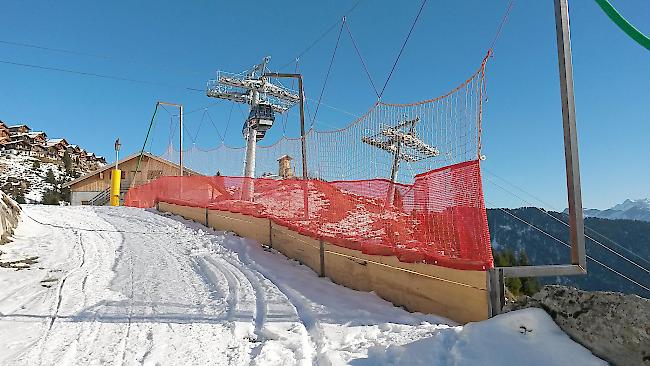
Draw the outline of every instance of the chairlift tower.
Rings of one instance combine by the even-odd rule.
[[[236,74],[218,71],[216,79],[208,81],[206,91],[208,97],[223,99],[238,103],[250,105],[250,113],[243,125],[242,133],[247,142],[246,157],[244,172],[244,177],[255,178],[255,165],[256,143],[264,137],[266,132],[271,128],[275,120],[275,113],[283,114],[300,101],[299,95],[281,85],[272,83],[265,74],[270,57],[266,56],[260,64],[255,65],[249,70]],[[244,199],[252,200],[253,183],[245,187]]]
[[[390,182],[396,183],[400,161],[413,162],[425,159],[438,156],[439,152],[437,148],[429,145],[424,142],[417,136],[415,128],[420,119],[416,118],[402,121],[393,126],[388,126],[373,135],[361,137],[362,142],[385,151],[393,155],[393,160],[391,170]]]
[[[438,156],[440,151],[435,147],[429,145],[424,142],[417,136],[415,128],[420,119],[417,117],[413,119],[407,119],[399,122],[393,126],[388,126],[383,128],[371,136],[362,136],[361,141],[371,146],[385,151],[393,155],[390,177],[390,182],[396,183],[399,167],[401,161],[409,162],[413,162]],[[386,205],[390,207],[393,203],[395,194],[395,185],[391,184],[387,192]]]

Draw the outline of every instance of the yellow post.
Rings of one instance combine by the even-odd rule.
[[[110,206],[120,206],[120,192],[121,174],[121,170],[115,168],[112,172],[111,186],[110,197]]]

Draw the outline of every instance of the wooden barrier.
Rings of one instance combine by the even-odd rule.
[[[429,264],[400,262],[396,257],[368,255],[361,252],[337,246],[300,234],[267,219],[257,218],[235,213],[176,205],[160,202],[159,211],[171,212],[207,225],[217,230],[231,231],[243,237],[251,238],[262,244],[269,246],[290,258],[297,260],[310,268],[320,275],[328,277],[335,283],[360,291],[373,291],[379,296],[410,311],[436,314],[461,323],[484,320],[488,318],[487,272],[452,269]]]

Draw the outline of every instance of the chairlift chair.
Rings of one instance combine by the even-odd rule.
[[[248,117],[244,124],[242,132],[245,138],[249,128],[257,130],[257,140],[262,139],[265,135],[266,131],[271,128],[275,120],[275,115],[271,104],[261,103],[252,107]]]

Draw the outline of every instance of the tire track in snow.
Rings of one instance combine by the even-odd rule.
[[[258,271],[249,268],[247,264],[224,255],[217,258],[227,263],[238,272],[244,275],[252,287],[255,291],[257,304],[256,307],[255,332],[259,343],[251,352],[251,360],[254,360],[260,353],[271,331],[265,328],[266,323],[268,316],[268,295],[275,290],[291,309],[296,321],[300,323],[306,332],[305,337],[312,338],[308,330],[308,324],[303,321],[303,318],[291,298],[284,293],[275,283]],[[296,359],[302,363],[310,363],[313,359],[311,344],[314,339],[303,339],[296,347],[288,347],[285,343],[284,345],[296,355]],[[210,257],[207,259],[217,266],[216,257]]]
[[[315,353],[311,355],[310,361],[316,364],[320,364],[322,360],[324,347],[323,340],[325,338],[324,333],[317,318],[310,309],[298,292],[285,285],[274,276],[272,272],[259,265],[247,255],[245,248],[244,252],[239,252],[239,258],[243,265],[255,271],[261,276],[271,282],[288,300],[295,309],[299,319],[306,329],[309,338],[308,343],[313,344]],[[303,346],[304,349],[308,349],[310,354],[312,349],[308,344]],[[238,239],[243,241],[243,238]]]
[[[54,309],[50,316],[50,320],[44,335],[41,336],[40,341],[40,350],[37,363],[42,364],[43,360],[42,359],[45,348],[55,322],[57,319],[60,308],[63,298],[63,288],[68,277],[73,273],[82,268],[85,263],[85,259],[86,253],[84,248],[82,234],[76,230],[72,229],[72,232],[77,236],[78,240],[76,244],[73,248],[73,253],[77,247],[80,247],[82,252],[80,264],[69,271],[62,277],[58,284],[57,289],[56,301]]]

